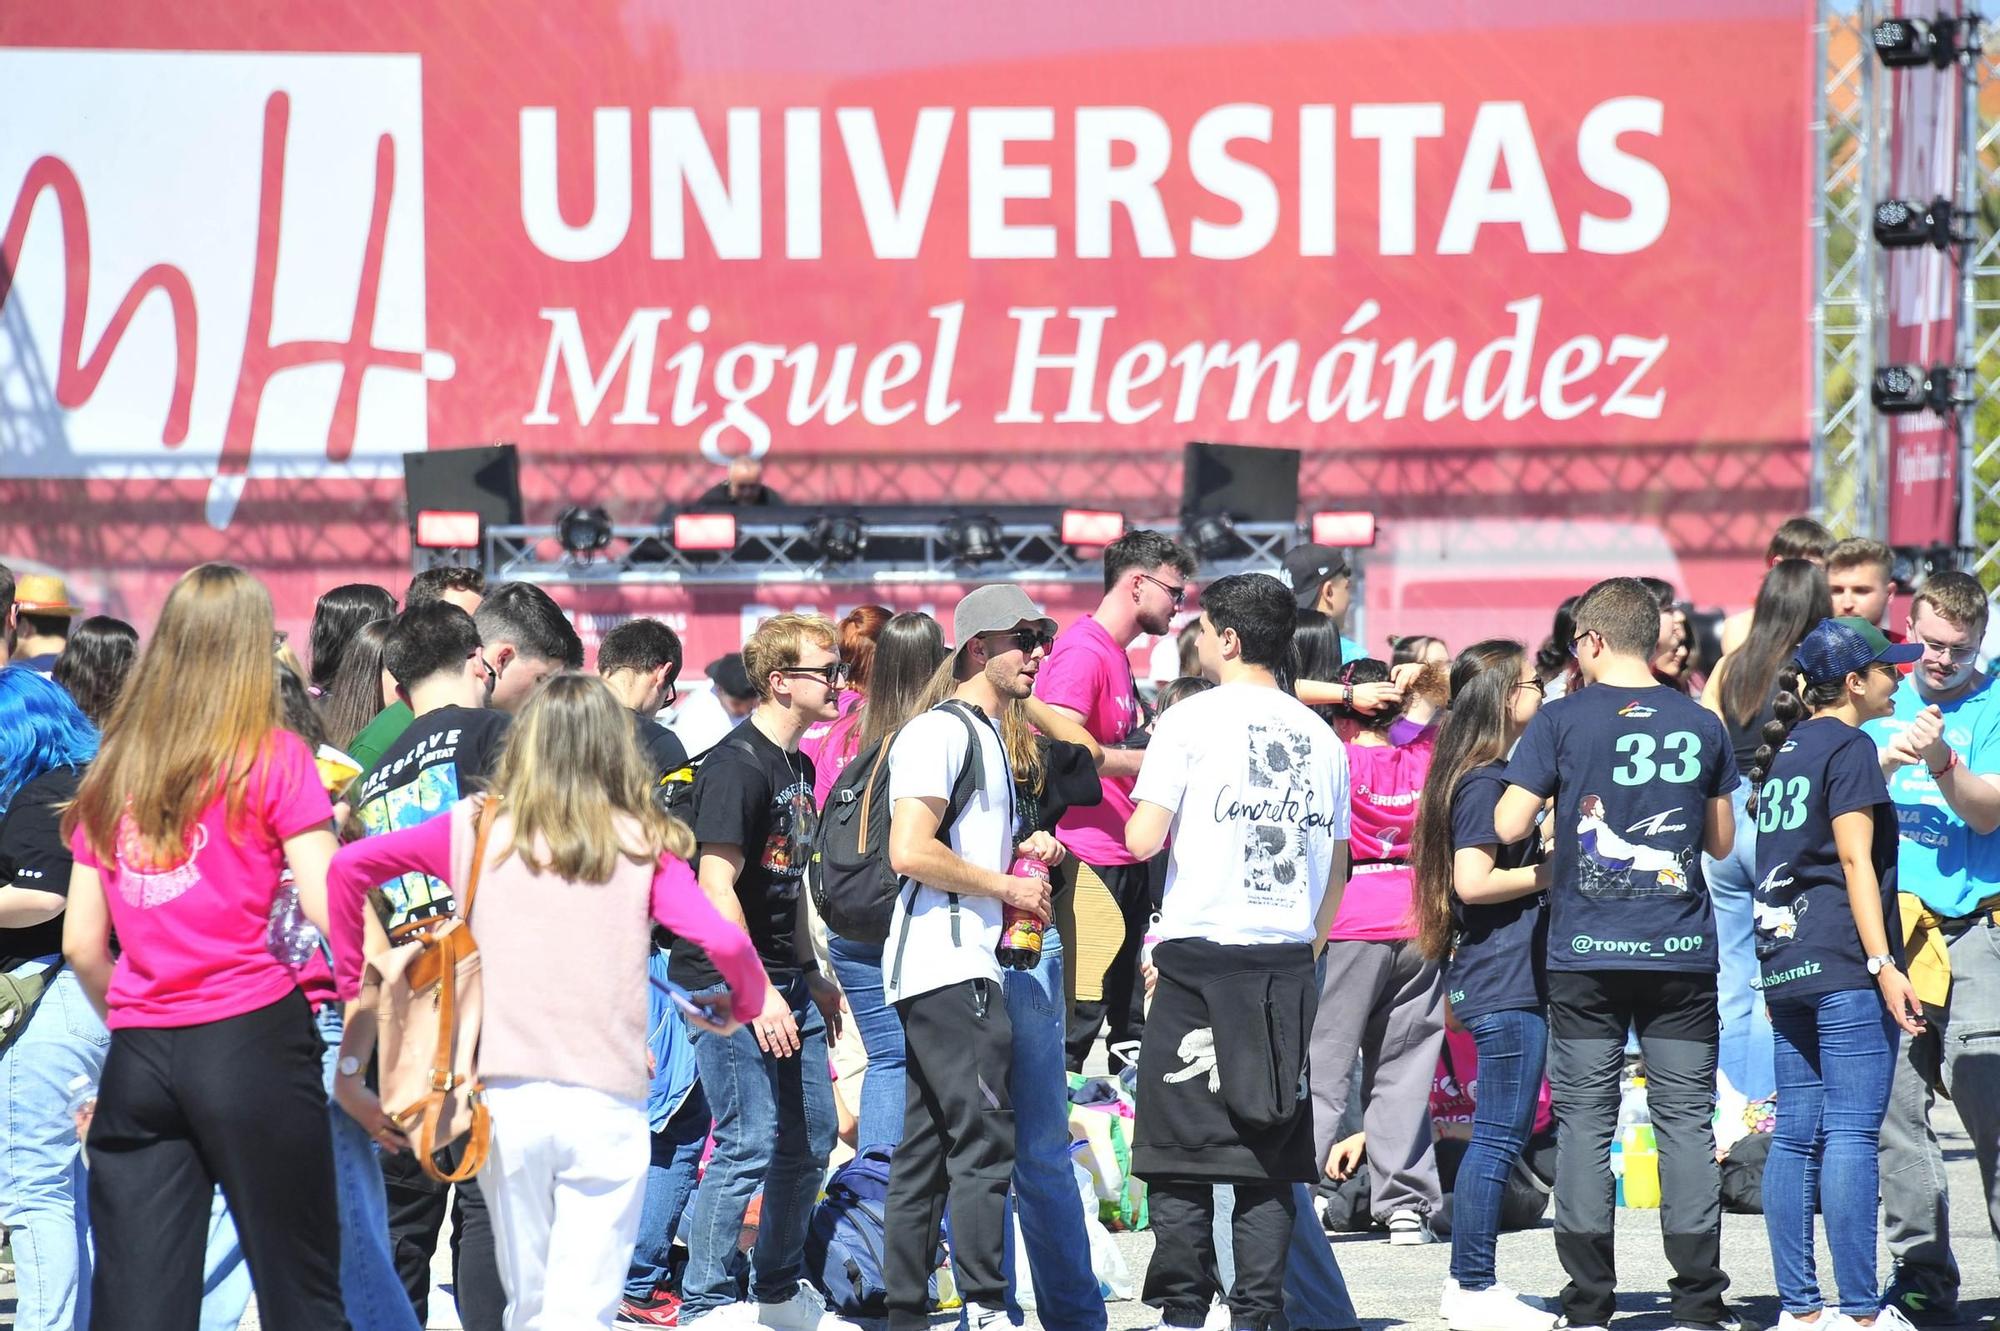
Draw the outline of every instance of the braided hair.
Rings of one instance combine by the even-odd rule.
[[[1754,815],[1758,808],[1760,789],[1777,755],[1797,723],[1815,712],[1838,704],[1846,692],[1846,677],[1813,685],[1808,682],[1795,662],[1787,659],[1777,672],[1778,690],[1773,705],[1775,719],[1764,726],[1760,736],[1761,742],[1753,757],[1749,777],[1748,812]]]

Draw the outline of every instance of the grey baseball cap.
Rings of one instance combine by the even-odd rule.
[[[974,637],[983,633],[1009,630],[1025,623],[1041,625],[1052,636],[1056,630],[1055,621],[1044,614],[1017,584],[1003,583],[979,587],[967,594],[958,604],[954,613],[953,626],[955,649],[961,649]]]
[[[1349,575],[1351,566],[1347,552],[1341,548],[1315,544],[1298,545],[1285,552],[1277,575],[1294,593],[1297,605],[1302,609],[1312,608],[1322,585],[1331,579]]]

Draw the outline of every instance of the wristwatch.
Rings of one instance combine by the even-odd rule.
[[[1871,976],[1879,975],[1883,970],[1893,968],[1897,965],[1893,955],[1886,955],[1870,956],[1866,958],[1866,967]]]
[[[354,1077],[360,1074],[362,1066],[360,1060],[350,1055],[341,1057],[337,1064],[337,1073],[343,1077]]]

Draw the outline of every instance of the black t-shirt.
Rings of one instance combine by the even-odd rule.
[[[653,770],[656,783],[664,781],[670,774],[688,766],[689,757],[682,742],[671,730],[652,719],[635,713],[636,728],[640,744]]]
[[[1741,781],[1721,722],[1714,714],[1676,690],[1656,685],[1634,689],[1597,683],[1546,705],[1525,730],[1507,769],[1507,781],[1542,797],[1556,796],[1554,880],[1550,898],[1549,969],[1559,971],[1631,969],[1713,973],[1717,968],[1715,927],[1701,862],[1707,800],[1730,794]]]
[[[1092,807],[1102,803],[1103,793],[1101,780],[1088,748],[1038,735],[1044,764],[1044,780],[1033,806],[1022,805],[1016,831],[1017,838],[1024,838],[1036,830],[1053,830],[1064,815],[1073,807]]]
[[[1503,902],[1468,905],[1453,894],[1451,904],[1456,927],[1453,950],[1446,964],[1447,991],[1455,1015],[1462,1020],[1498,1011],[1542,1007],[1546,1004],[1547,900],[1538,892]],[[1494,811],[1507,783],[1505,762],[1495,761],[1466,773],[1455,788],[1451,805],[1453,851],[1493,846],[1496,870],[1533,866],[1541,860],[1539,835],[1535,832],[1515,843],[1501,843],[1494,825]]]
[[[76,768],[57,768],[21,786],[0,823],[0,883],[67,897],[73,857],[60,832],[60,807],[74,798],[82,775]],[[9,970],[24,963],[61,953],[64,920],[60,914],[51,920],[22,929],[0,929],[0,970]]]
[[[372,835],[414,827],[450,809],[458,800],[480,788],[493,771],[510,718],[501,711],[450,706],[417,716],[356,785],[355,814],[366,833]],[[393,907],[392,927],[408,920],[451,911],[455,904],[447,883],[420,873],[409,873],[382,885]]]
[[[1758,793],[1756,871],[1760,878],[1753,897],[1756,940],[1765,1001],[1810,1000],[1834,991],[1875,988],[1847,894],[1846,879],[1835,844],[1832,820],[1848,812],[1873,811],[1873,862],[1881,890],[1883,917],[1892,952],[1900,959],[1900,929],[1889,923],[1895,888],[1898,822],[1873,740],[1833,716],[1800,721],[1779,750]]]
[[[695,774],[692,827],[700,846],[727,845],[739,847],[744,862],[734,887],[753,943],[772,981],[781,985],[800,971],[794,948],[799,901],[818,820],[813,794],[814,770],[809,757],[783,750],[752,723],[744,723],[705,757]],[[721,984],[723,979],[703,950],[686,939],[675,939],[668,972],[672,981],[696,990]]]

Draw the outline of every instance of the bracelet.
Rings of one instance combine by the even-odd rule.
[[[1342,684],[1342,705],[1352,710],[1354,699],[1354,691],[1353,684]]]
[[[1927,766],[1930,776],[1935,780],[1940,779],[1950,772],[1958,763],[1958,756],[1955,750],[1949,749],[1946,763],[1940,768],[1931,769]]]

